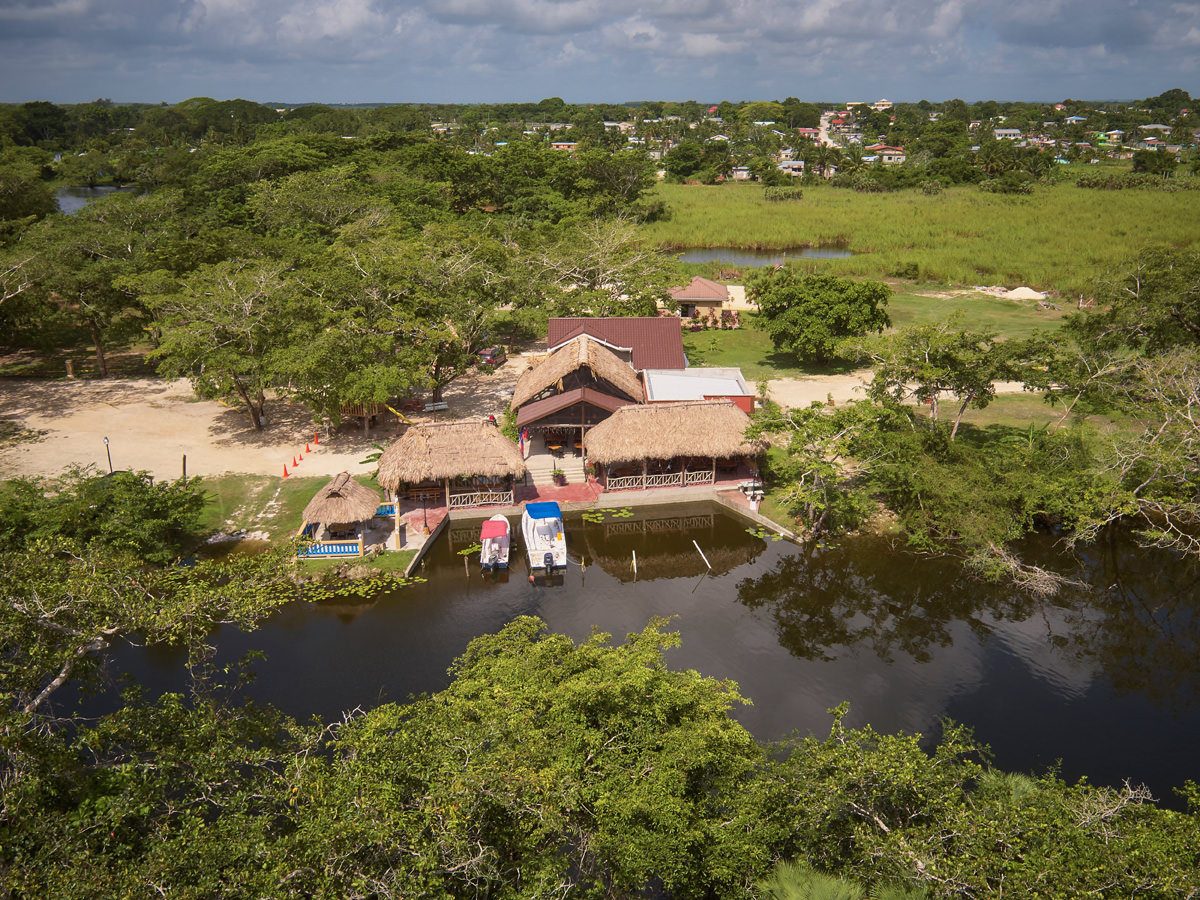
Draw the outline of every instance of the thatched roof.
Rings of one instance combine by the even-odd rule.
[[[584,366],[589,368],[595,378],[606,381],[624,393],[632,400],[640,401],[642,397],[641,382],[632,367],[594,339],[582,335],[553,353],[535,368],[526,371],[517,382],[512,402],[513,408],[518,408],[542,391],[556,384],[567,375]]]
[[[517,418],[517,427],[523,427],[578,403],[585,403],[609,412],[633,403],[633,401],[617,398],[589,388],[579,388],[526,404],[520,408]]]
[[[412,425],[401,438],[388,447],[380,457],[377,479],[380,485],[390,491],[396,491],[401,483],[411,484],[462,476],[524,476],[526,467],[517,445],[503,435],[495,426],[474,419]]]
[[[750,443],[743,435],[750,422],[748,415],[729,400],[710,400],[622,407],[604,421],[587,432],[584,441],[587,458],[592,462],[610,464],[650,459],[668,459],[684,456],[723,459],[760,453],[764,448],[761,443]]]
[[[303,523],[345,523],[365,521],[374,515],[380,503],[380,497],[375,491],[353,480],[348,473],[342,472],[319,490],[303,511]]]

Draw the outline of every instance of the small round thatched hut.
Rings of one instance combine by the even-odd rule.
[[[445,490],[446,505],[450,507],[450,479],[479,477],[492,478],[508,477],[519,478],[525,476],[526,466],[517,445],[502,434],[496,426],[476,420],[458,420],[447,422],[423,423],[412,426],[402,437],[388,447],[380,457],[377,478],[380,485],[394,496],[398,496],[402,486],[441,482]]]
[[[357,482],[344,471],[319,490],[303,511],[304,524],[337,524],[361,522],[373,518],[381,500],[376,492]]]

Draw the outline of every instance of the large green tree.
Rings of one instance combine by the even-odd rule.
[[[888,399],[900,403],[910,399],[930,407],[930,419],[935,426],[939,419],[939,399],[944,396],[952,397],[959,406],[949,435],[953,442],[967,408],[985,409],[995,396],[996,383],[1012,375],[1009,349],[991,333],[961,330],[957,318],[942,322],[905,328],[896,334],[854,343],[855,350],[873,363],[874,373],[869,392],[872,398],[880,401]]]
[[[881,331],[891,323],[885,311],[891,292],[886,283],[855,281],[828,275],[806,274],[791,266],[775,269],[762,268],[747,282],[747,295],[758,307],[775,347],[806,363],[827,364],[835,357],[839,342],[846,338]]]
[[[283,264],[261,260],[238,260],[203,266],[181,282],[178,291],[147,298],[162,327],[161,343],[152,355],[160,361],[159,372],[169,377],[189,377],[199,395],[242,405],[255,429],[263,428],[267,393],[275,384],[274,362],[290,347],[302,345],[321,319],[310,307],[318,302],[303,295],[286,273]]]

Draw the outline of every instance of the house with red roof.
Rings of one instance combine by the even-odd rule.
[[[864,148],[864,152],[875,155],[883,164],[890,165],[903,163],[906,159],[904,148],[887,145],[881,143],[869,146]]]
[[[719,315],[723,306],[729,299],[729,291],[727,286],[700,276],[695,276],[688,285],[671,289],[667,292],[678,303],[680,316],[684,318],[703,317],[711,313]]]
[[[684,369],[688,364],[683,348],[680,318],[673,316],[657,317],[572,317],[550,318],[548,329],[548,349],[551,353],[583,334],[598,341],[639,372],[649,368],[662,369]]]

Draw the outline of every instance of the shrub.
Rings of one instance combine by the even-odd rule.
[[[797,187],[786,187],[782,186],[776,187],[769,186],[764,188],[763,193],[764,199],[770,202],[801,201],[803,194],[802,188]]]

